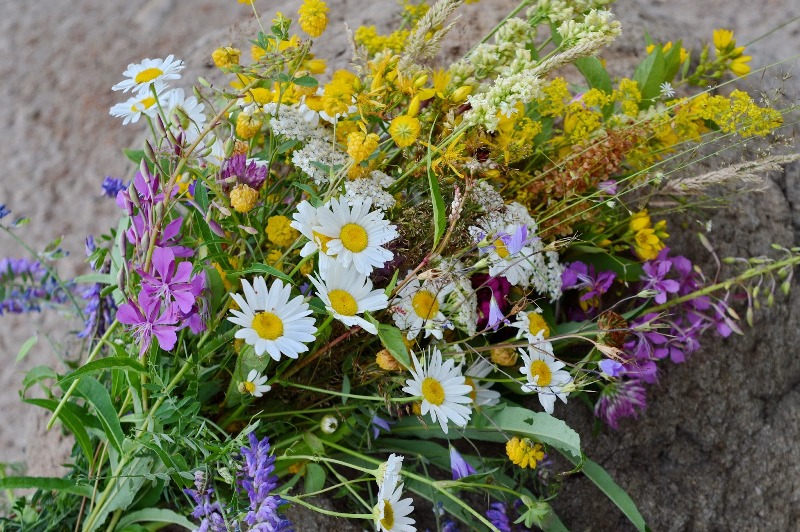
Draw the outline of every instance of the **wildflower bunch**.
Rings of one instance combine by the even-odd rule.
[[[171,56],[130,65],[116,89],[134,96],[110,111],[127,125],[145,117],[153,135],[139,152],[127,152],[136,166],[129,184],[108,177],[101,188],[121,209],[121,222],[90,251],[95,272],[85,298],[87,360],[59,380],[65,392],[43,404],[76,435],[73,479],[93,479],[92,504],[75,518],[88,530],[114,526],[146,504],[179,525],[190,514],[203,530],[282,530],[290,527],[278,508],[285,504],[316,509],[308,497],[335,490],[350,497],[326,514],[368,520],[385,532],[416,530],[410,490],[448,513],[449,530],[457,521],[494,530],[513,530],[508,501],[527,528],[553,522],[550,453],[559,452],[576,464],[585,463],[577,433],[555,419],[578,396],[593,404],[595,416],[613,428],[643,412],[663,359],[682,364],[699,346],[704,333],[739,334],[733,287],[740,286],[755,302],[766,278],[788,282],[800,256],[790,249],[781,260],[761,260],[724,282],[711,282],[689,258],[673,253],[661,196],[682,207],[684,195],[705,191],[670,181],[683,153],[720,136],[765,137],[782,127],[782,114],[739,91],[711,95],[691,88],[701,80],[744,73],[744,53],[728,33],[714,34],[715,60],[708,59],[707,45],[694,72],[681,43],[648,43],[647,54],[630,78],[612,79],[598,55],[621,31],[604,2],[541,1],[505,20],[483,42],[449,66],[430,65],[461,1],[443,0],[431,6],[404,1],[401,28],[383,37],[373,27],[355,30],[356,58],[352,68],[330,72],[311,40],[328,30],[328,6],[320,0],[304,0],[294,22],[280,13],[253,39],[249,63],[234,46],[221,46],[210,56],[230,85],[205,85],[186,99],[182,88],[171,88],[185,65]],[[9,264],[0,286],[22,277],[37,284],[49,277],[38,266]],[[495,456],[460,455],[458,440],[470,438],[497,445]],[[487,515],[460,499],[457,490],[484,490],[493,501]],[[567,65],[575,65],[585,79],[571,84],[559,73]],[[396,454],[424,444],[424,458]],[[80,485],[63,497],[88,493]]]

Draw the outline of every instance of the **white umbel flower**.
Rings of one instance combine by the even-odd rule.
[[[146,58],[140,63],[135,63],[129,64],[123,75],[128,78],[113,86],[111,90],[127,92],[130,90],[137,92],[148,89],[151,84],[177,79],[181,77],[179,73],[184,67],[183,60],[174,60],[174,55],[170,55],[163,59],[154,59]]]
[[[257,370],[253,369],[248,374],[247,378],[243,381],[239,383],[238,388],[239,392],[244,394],[246,393],[255,397],[262,397],[263,394],[271,390],[271,386],[266,384],[268,377],[265,375],[261,375]]]
[[[237,294],[231,294],[241,310],[230,309],[234,316],[227,319],[243,328],[234,334],[253,347],[257,356],[261,357],[266,352],[277,362],[283,355],[290,358],[297,359],[299,354],[308,350],[306,343],[315,341],[316,326],[314,318],[308,317],[312,312],[302,296],[298,296],[290,301],[291,285],[285,285],[277,278],[268,290],[263,277],[255,277],[252,287],[245,279],[241,280],[245,298]]]
[[[442,340],[444,328],[453,328],[440,309],[444,307],[445,299],[453,289],[452,283],[443,284],[437,280],[421,282],[418,277],[414,277],[403,286],[396,296],[400,299],[392,308],[393,318],[397,327],[407,332],[406,337],[410,340],[416,338],[421,331],[425,330],[425,337],[431,336]]]
[[[540,333],[537,338],[526,350],[520,348],[523,364],[519,371],[526,377],[527,383],[522,384],[522,391],[528,393],[537,393],[539,402],[548,414],[553,414],[556,397],[566,404],[568,392],[564,392],[564,387],[571,382],[572,378],[567,370],[563,370],[565,364],[552,356],[552,344]]]
[[[330,256],[335,256],[337,262],[346,267],[353,265],[358,272],[365,276],[370,274],[375,267],[379,268],[392,259],[393,253],[381,246],[398,237],[396,227],[388,222],[381,211],[369,212],[373,202],[368,198],[352,198],[352,208],[346,198],[339,199],[335,198],[329,202],[330,209],[317,210],[319,225],[313,230],[330,238],[326,253]]]
[[[326,266],[319,277],[309,277],[317,290],[319,298],[323,301],[328,311],[337,319],[347,326],[359,326],[366,331],[372,334],[377,334],[377,327],[359,315],[365,312],[385,309],[388,305],[388,298],[383,290],[373,290],[373,285],[371,280],[350,269],[345,268],[339,264],[332,262]]]
[[[443,362],[441,353],[438,348],[433,347],[431,355],[423,368],[415,354],[411,353],[414,367],[411,371],[413,378],[406,381],[406,385],[402,390],[410,395],[422,397],[421,410],[422,415],[430,414],[433,421],[438,421],[444,433],[448,434],[448,422],[452,421],[456,426],[463,427],[468,423],[472,412],[469,404],[473,402],[469,394],[473,390],[462,375],[459,367],[455,367],[452,359]]]
[[[380,488],[378,494],[378,502],[373,510],[375,529],[381,532],[416,532],[415,520],[409,516],[413,511],[413,502],[411,498],[406,498],[401,500],[403,489],[403,483],[395,484],[386,481]]]
[[[484,378],[495,369],[493,364],[484,359],[479,357],[473,363],[465,372],[465,381],[472,389],[470,396],[475,406],[492,406],[499,403],[500,393],[491,389],[492,383],[480,382],[480,379]]]

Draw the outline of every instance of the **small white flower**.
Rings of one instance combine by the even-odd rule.
[[[360,316],[364,312],[381,310],[388,306],[388,298],[383,290],[373,290],[372,281],[368,278],[351,269],[345,268],[337,263],[329,263],[319,275],[325,279],[314,277],[309,277],[317,290],[318,296],[324,303],[328,311],[337,319],[347,326],[359,326],[366,331],[372,334],[377,334],[376,326]]]
[[[453,327],[441,311],[447,296],[453,289],[453,285],[449,283],[443,284],[437,280],[427,280],[421,284],[418,277],[414,277],[403,286],[396,296],[400,299],[392,308],[393,318],[398,328],[407,332],[407,339],[412,340],[417,337],[420,331],[425,331],[425,337],[432,336],[438,339],[443,339],[443,329]]]
[[[226,319],[244,328],[235,333],[235,337],[243,339],[247,344],[253,346],[257,356],[261,357],[266,352],[276,361],[280,360],[281,354],[294,359],[298,358],[299,354],[308,350],[306,343],[315,341],[316,326],[314,318],[309,316],[312,312],[302,296],[298,296],[290,301],[291,285],[285,285],[277,278],[268,290],[264,278],[260,276],[255,278],[252,286],[242,278],[242,285],[245,297],[235,294],[230,294],[241,310],[230,309],[234,316]]]
[[[237,386],[240,393],[246,393],[256,397],[262,397],[263,394],[271,390],[271,386],[266,384],[268,377],[265,375],[262,376],[259,372],[254,369],[248,373],[248,377]]]
[[[675,95],[675,91],[669,82],[663,82],[660,86],[660,92],[661,96],[667,98],[671,97]]]
[[[389,484],[391,489],[394,489],[399,481],[402,464],[404,458],[403,456],[392,453],[387,460],[379,466],[376,476],[376,481],[379,487]]]
[[[539,401],[547,413],[553,414],[556,397],[566,404],[568,393],[563,391],[564,387],[573,380],[568,371],[562,370],[566,365],[552,356],[552,344],[543,337],[542,333],[526,350],[520,349],[523,361],[523,365],[520,371],[527,378],[527,383],[521,385],[522,391],[526,393],[537,392]]]
[[[110,108],[109,112],[113,117],[123,118],[123,125],[130,123],[136,123],[143,114],[151,118],[155,117],[158,111],[157,100],[151,93],[136,94],[124,102],[119,103]],[[163,86],[159,89],[163,92]],[[161,96],[160,92],[156,93]]]
[[[329,209],[318,209],[317,214],[319,225],[313,228],[313,231],[329,238],[326,254],[336,258],[337,262],[346,267],[353,265],[357,271],[363,275],[369,275],[374,268],[379,268],[392,259],[393,253],[382,246],[399,236],[395,226],[388,223],[381,211],[370,211],[372,204],[370,199],[354,198],[350,208],[346,199],[333,198],[329,203]]]
[[[335,416],[331,415],[326,415],[321,419],[320,424],[320,429],[323,433],[328,434],[332,434],[338,429],[339,422]]]
[[[492,406],[499,403],[500,393],[491,389],[492,383],[480,383],[479,380],[485,377],[495,369],[494,365],[479,356],[465,372],[465,378],[466,382],[472,389],[469,395],[472,399],[475,406]]]
[[[539,334],[542,331],[546,339],[550,333],[549,327],[542,316],[540,309],[537,308],[528,312],[519,312],[516,316],[516,320],[511,326],[519,329],[516,338],[524,338],[530,342],[534,342],[538,340]]]
[[[204,113],[204,104],[200,103],[194,95],[186,97],[183,89],[180,88],[169,91],[166,103],[162,106],[168,120],[172,120],[172,117],[176,112],[179,107],[192,123],[186,130],[191,131],[199,134],[200,129],[206,124],[206,117]]]
[[[133,63],[128,65],[127,70],[122,74],[128,78],[113,86],[112,90],[117,91],[121,90],[125,92],[132,90],[136,92],[143,90],[148,90],[150,84],[177,79],[181,77],[178,72],[184,68],[184,63],[180,60],[174,60],[174,55],[170,55],[163,59],[145,59],[140,63]]]
[[[443,362],[441,352],[434,346],[431,351],[431,355],[423,368],[413,351],[411,354],[414,367],[411,371],[413,378],[406,381],[406,385],[402,390],[410,395],[422,397],[421,410],[422,415],[430,414],[433,421],[439,423],[444,433],[448,434],[448,422],[452,421],[456,426],[463,427],[468,423],[472,413],[469,404],[473,402],[469,394],[473,389],[462,374],[459,367],[455,367],[452,359]]]

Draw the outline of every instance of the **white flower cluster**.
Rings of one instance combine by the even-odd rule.
[[[373,170],[367,178],[359,178],[345,183],[345,198],[352,207],[354,201],[369,198],[374,206],[384,211],[392,208],[396,204],[396,200],[390,193],[385,190],[394,183],[394,180],[386,174],[377,170]]]
[[[451,66],[450,71],[451,78],[450,87],[455,88],[465,85],[473,85],[489,77],[493,77],[502,72],[511,63],[533,38],[533,29],[527,21],[519,18],[510,18],[495,35],[495,43],[481,43],[470,54]]]
[[[617,36],[621,31],[621,26],[619,21],[612,20],[613,16],[611,12],[607,11],[600,11],[593,9],[585,15],[583,22],[579,22],[575,20],[566,20],[559,27],[557,31],[562,37],[565,46],[571,46],[581,41],[586,41],[600,39],[609,36]]]
[[[485,92],[467,97],[472,108],[464,116],[464,123],[472,126],[479,125],[485,128],[489,132],[494,132],[499,124],[499,113],[509,116],[519,103],[525,104],[540,96],[541,79],[532,72],[533,64],[528,62],[524,69],[521,61],[516,61],[513,65],[516,72],[512,74],[497,77],[494,85]]]
[[[292,157],[292,161],[294,165],[302,170],[313,179],[317,185],[329,182],[329,176],[331,171],[335,172],[340,167],[344,165],[348,160],[347,154],[338,149],[335,142],[331,139],[316,137],[311,137],[303,147],[293,152]]]
[[[275,103],[269,103],[263,106],[263,112],[271,116],[269,124],[273,132],[277,135],[281,135],[288,139],[297,140],[303,142],[309,141],[313,138],[324,138],[327,134],[324,129],[318,128],[314,122],[307,121],[305,116],[298,107],[291,105],[281,105],[280,107]]]

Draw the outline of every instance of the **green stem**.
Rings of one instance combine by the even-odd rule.
[[[277,380],[275,383],[285,387],[292,387],[319,393],[360,400],[382,402],[386,402],[387,398],[371,396],[348,394],[340,392],[303,385],[295,383],[290,383],[283,380]],[[388,398],[389,403],[390,402],[402,403],[420,401],[421,397],[406,397],[402,398]]]
[[[374,515],[362,514],[355,514],[343,513],[325,509],[306,502],[300,498],[283,494],[280,497],[290,502],[298,504],[314,511],[325,515],[353,519],[361,519],[370,520],[374,519]]]
[[[306,460],[314,462],[319,462],[338,465],[346,467],[368,474],[374,475],[375,470],[361,467],[344,461],[323,456],[309,455],[292,455],[278,456],[274,457],[276,461],[293,460],[291,461]],[[324,444],[328,444],[328,440],[323,440]]]
[[[76,378],[72,383],[62,398],[51,416],[46,427],[46,430],[50,430],[54,424],[64,405],[71,396],[80,381],[80,378]],[[110,325],[88,356],[86,363],[92,362],[99,353],[103,345],[112,334],[119,322],[115,319]]]

